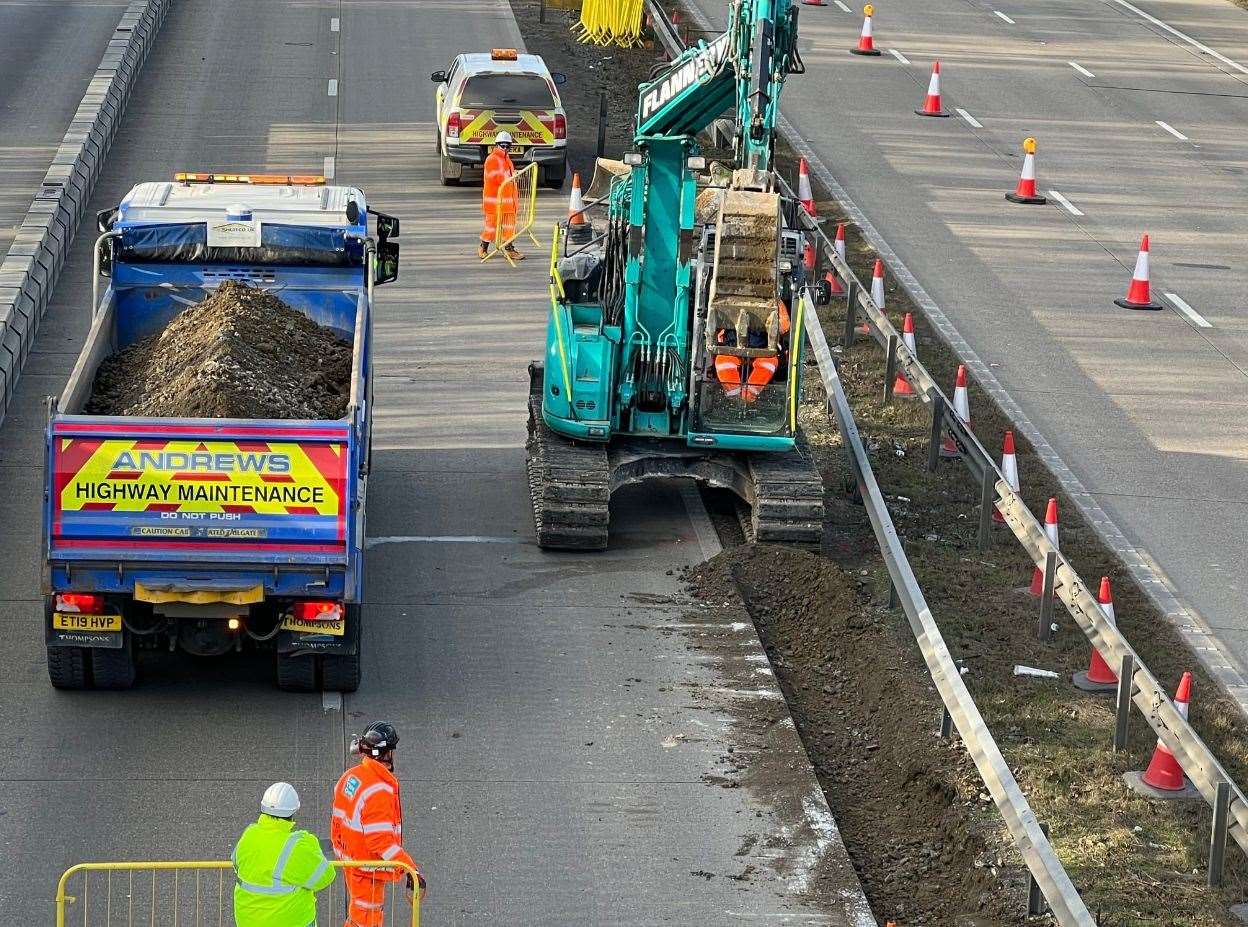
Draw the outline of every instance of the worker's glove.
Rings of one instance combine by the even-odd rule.
[[[406,892],[409,902],[413,902],[413,895],[414,883],[412,875],[409,873],[406,878]],[[427,889],[426,882],[421,872],[417,870],[416,878],[419,883],[420,898],[423,898],[427,893]]]

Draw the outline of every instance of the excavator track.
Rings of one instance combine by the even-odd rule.
[[[536,363],[530,365],[529,409],[526,468],[537,536],[539,546],[546,549],[581,550],[605,550],[608,545],[610,482],[610,469],[606,445],[572,442],[558,435],[542,419],[543,367]]]
[[[745,461],[748,470],[750,495],[748,516],[741,519],[747,540],[760,543],[781,543],[817,547],[821,545],[824,533],[824,486],[822,477],[806,444],[799,435],[798,448],[786,454],[757,453],[746,456]]]

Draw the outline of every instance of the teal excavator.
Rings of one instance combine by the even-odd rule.
[[[773,166],[781,90],[787,77],[805,71],[797,47],[798,8],[793,0],[732,0],[726,32],[708,43],[700,40],[640,87],[633,148],[621,162],[599,162],[598,173],[611,178],[602,196],[555,230],[551,259],[550,308],[545,361],[531,366],[527,468],[539,544],[544,548],[594,550],[608,546],[608,499],[616,488],[651,478],[689,478],[734,492],[741,500],[747,534],[754,540],[816,545],[823,534],[823,483],[797,428],[801,381],[805,279],[794,202],[781,196]],[[717,162],[706,158],[698,137],[713,125],[731,139],[732,155]]]

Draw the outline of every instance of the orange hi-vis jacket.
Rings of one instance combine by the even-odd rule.
[[[506,241],[513,236],[518,206],[518,192],[514,183],[503,188],[504,182],[515,174],[514,165],[509,156],[501,147],[495,146],[487,158],[484,165],[482,204],[484,225],[481,237],[483,241],[495,241],[498,230],[498,208],[501,196],[503,207],[502,212],[503,236]]]
[[[415,860],[402,848],[402,815],[398,781],[386,765],[366,755],[358,765],[345,771],[334,789],[331,828],[331,841],[338,857],[345,860],[381,860],[402,862],[416,868]],[[405,874],[397,870],[377,870],[372,877],[394,881]]]

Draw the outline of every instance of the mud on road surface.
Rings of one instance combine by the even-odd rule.
[[[158,334],[131,345],[101,363],[86,410],[88,414],[193,418],[304,419],[335,419],[344,416],[351,389],[352,345],[266,291],[235,281],[226,281],[198,305],[186,309]]]

